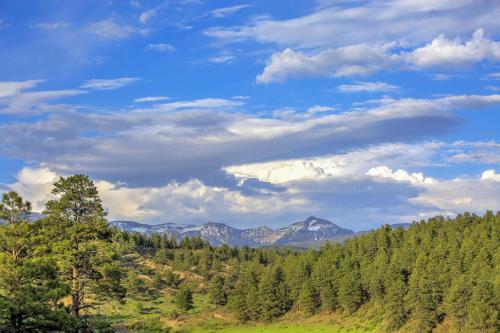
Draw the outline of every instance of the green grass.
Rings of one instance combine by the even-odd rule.
[[[359,328],[346,329],[334,324],[291,324],[275,323],[277,324],[261,325],[234,325],[225,327],[221,327],[216,325],[202,325],[195,327],[186,327],[178,331],[178,333],[361,333],[376,332],[375,330],[369,329],[368,330]]]
[[[113,302],[103,303],[100,308],[100,315],[115,327],[128,327],[133,333],[158,332],[164,332],[168,323],[176,323],[174,328],[168,332],[177,333],[370,333],[381,332],[380,321],[367,307],[362,311],[358,312],[357,316],[352,317],[345,314],[322,314],[305,319],[301,314],[292,314],[281,318],[276,322],[267,324],[259,323],[237,324],[230,314],[227,318],[225,313],[214,313],[209,304],[207,295],[194,293],[194,309],[173,321],[172,314],[178,312],[175,304],[172,303],[172,295],[163,295],[153,300],[143,301],[128,299],[123,303]]]

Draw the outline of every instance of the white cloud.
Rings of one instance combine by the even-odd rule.
[[[169,44],[165,43],[159,43],[155,44],[149,44],[147,48],[148,50],[162,52],[173,52],[177,49],[175,47]]]
[[[208,14],[216,18],[223,18],[227,16],[231,15],[244,9],[252,6],[248,4],[243,4],[241,5],[237,5],[229,7],[220,8],[210,11]]]
[[[53,183],[58,180],[58,175],[47,167],[31,168],[27,167],[22,169],[21,169],[17,175],[15,183],[8,186],[12,189],[20,193],[24,199],[30,201],[33,206],[33,210],[40,213],[44,208],[46,202],[52,198],[51,191],[53,187]]]
[[[51,30],[62,29],[70,27],[72,25],[68,22],[64,21],[55,21],[53,22],[40,22],[33,25],[33,27],[44,30]]]
[[[401,169],[394,171],[390,168],[384,165],[372,168],[365,174],[374,178],[388,179],[398,181],[408,182],[413,185],[430,184],[436,183],[435,179],[428,177],[424,177],[423,173],[409,173],[408,171]]]
[[[264,194],[253,196],[247,196],[238,191],[233,191],[226,188],[209,186],[198,180],[193,179],[183,183],[171,182],[163,186],[133,188],[103,180],[95,180],[95,184],[103,201],[103,205],[109,212],[109,219],[137,219],[143,221],[153,221],[157,223],[168,221],[173,222],[178,221],[205,222],[212,218],[227,219],[234,216],[274,214],[285,209],[306,205],[307,201],[300,198],[290,198],[287,194],[271,196]],[[68,176],[64,174],[58,174],[45,167],[34,168],[26,167],[19,172],[15,183],[7,186],[17,191],[27,200],[33,203],[33,210],[39,212],[43,210],[46,202],[53,197],[51,193],[54,183],[61,176]]]
[[[127,77],[122,78],[112,79],[92,79],[85,82],[81,87],[86,89],[107,90],[113,90],[121,88],[131,84],[141,79],[138,78]]]
[[[305,159],[279,160],[269,162],[238,165],[224,167],[224,171],[235,177],[242,182],[253,178],[273,184],[283,184],[300,181],[312,181],[323,180],[327,178],[343,178],[373,176],[403,180],[408,180],[413,184],[419,181],[427,183],[432,182],[432,178],[425,178],[419,173],[410,174],[403,170],[394,171],[384,166],[380,167],[379,164],[389,162],[403,166],[414,165],[429,162],[430,155],[435,153],[436,149],[441,145],[437,143],[430,143],[422,145],[392,144],[385,144],[357,150],[342,154]]]
[[[150,19],[156,15],[156,10],[152,9],[153,10],[148,10],[141,13],[139,17],[139,21],[143,24],[147,23]]]
[[[448,81],[458,77],[457,75],[448,74],[444,74],[440,73],[441,74],[433,74],[429,76],[435,81]]]
[[[270,114],[257,114],[246,111],[242,100],[212,98],[186,101],[175,101],[119,112],[101,113],[86,109],[82,112],[72,111],[51,114],[33,121],[0,124],[0,153],[4,156],[26,159],[35,163],[44,163],[56,173],[84,172],[119,186],[123,182],[134,188],[162,187],[174,181],[183,184],[192,179],[198,179],[206,185],[224,188],[233,191],[237,182],[221,170],[224,166],[240,180],[247,179],[245,187],[257,179],[269,184],[297,184],[316,179],[323,181],[348,182],[351,178],[365,185],[376,183],[377,188],[396,187],[404,192],[413,191],[411,185],[388,182],[376,182],[365,174],[372,168],[387,164],[391,169],[418,170],[419,166],[432,164],[431,158],[442,145],[432,143],[418,148],[410,145],[393,146],[386,143],[404,140],[416,140],[434,133],[445,131],[455,124],[456,118],[452,111],[456,109],[476,109],[483,105],[499,105],[500,95],[484,96],[450,96],[434,99],[384,99],[353,111],[339,110],[334,113],[325,112],[315,113],[306,119],[272,118]],[[405,130],[396,132],[392,126],[395,121]]]
[[[379,81],[374,82],[357,82],[353,84],[346,84],[340,85],[336,88],[341,92],[346,93],[351,93],[370,92],[368,93],[377,92],[391,92],[399,90],[399,86],[393,85]]]
[[[252,20],[248,25],[229,27],[214,27],[205,31],[206,35],[227,42],[238,42],[251,39],[261,43],[270,43],[293,48],[325,48],[340,47],[352,44],[373,43],[377,44],[389,41],[395,41],[415,45],[425,42],[442,33],[453,36],[462,36],[470,34],[477,29],[481,27],[490,32],[499,31],[500,25],[498,18],[500,14],[500,7],[488,0],[438,1],[372,1],[355,1],[345,2],[317,10],[304,16],[280,20],[269,17],[262,17]]]
[[[145,24],[155,16],[158,15],[159,12],[168,6],[168,1],[166,1],[151,9],[144,11],[139,15],[139,19],[140,23]]]
[[[114,19],[105,19],[105,20],[93,22],[87,25],[84,29],[86,32],[94,35],[99,38],[103,39],[116,40],[125,39],[137,34],[144,35],[148,33],[148,29],[142,29],[133,27],[129,25],[116,22]]]
[[[177,110],[200,109],[217,109],[224,110],[237,108],[245,104],[239,100],[233,100],[217,98],[205,98],[189,101],[180,101],[158,104],[154,105],[154,107],[146,109],[139,109],[134,112],[165,112]]]
[[[19,94],[21,91],[26,90],[32,88],[36,86],[40,83],[44,82],[44,80],[26,80],[28,81],[8,82],[0,82],[0,99],[3,98],[10,97]]]
[[[482,28],[474,32],[472,39],[464,43],[458,38],[454,40],[448,39],[442,34],[440,35],[431,42],[423,47],[415,49],[408,55],[407,59],[410,63],[418,68],[438,67],[446,67],[469,66],[475,63],[480,62],[485,60],[496,61],[500,60],[500,42],[493,41],[485,37]]]
[[[357,75],[366,75],[380,70],[390,64],[395,62],[387,52],[394,44],[384,44],[372,47],[366,44],[359,44],[333,49],[329,49],[312,55],[308,55],[300,51],[294,51],[291,49],[286,49],[281,52],[273,53],[261,74],[257,76],[256,81],[264,84],[274,82],[282,82],[291,77],[318,76],[337,77]]]
[[[486,179],[462,178],[458,178],[450,180],[441,180],[434,184],[425,186],[424,190],[417,197],[410,199],[411,203],[419,205],[429,206],[457,214],[466,211],[479,213],[483,213],[487,210],[496,210],[500,209],[498,202],[500,195],[500,182],[494,180],[488,177],[495,176],[487,172]]]
[[[155,102],[162,101],[170,99],[169,97],[163,96],[146,96],[148,97],[143,97],[134,99],[135,104],[136,103]]]
[[[483,61],[500,61],[500,42],[493,41],[484,37],[482,29],[476,31],[470,41],[463,43],[458,39],[453,40],[447,39],[444,35],[440,35],[428,44],[410,51],[396,52],[397,43],[390,43],[370,45],[365,43],[323,50],[310,54],[288,48],[281,52],[276,52],[272,54],[263,71],[255,80],[259,83],[283,82],[289,78],[313,76],[332,77],[338,77],[358,75],[367,75],[383,70],[417,70],[435,67],[450,68],[455,68],[467,65],[471,65]]]
[[[481,176],[482,181],[483,180],[487,180],[500,181],[500,174],[498,173],[493,169],[489,169],[489,170],[484,171]]]
[[[474,142],[464,141],[454,141],[452,144],[447,153],[446,161],[452,163],[475,163],[496,164],[500,164],[500,143],[493,141],[478,141]]]
[[[336,109],[335,107],[318,105],[316,105],[314,106],[309,108],[307,111],[308,114],[317,114],[331,111]]]
[[[233,55],[229,54],[225,54],[223,55],[222,55],[210,58],[210,62],[219,64],[224,63],[228,63],[232,62],[235,58]]]
[[[26,92],[23,90],[32,88],[44,80],[28,80],[30,81],[16,82],[0,82],[0,113],[9,114],[26,115],[30,114],[47,113],[61,110],[65,108],[72,109],[63,105],[48,104],[49,101],[60,99],[65,97],[69,97],[85,93],[87,92],[83,90],[61,90],[39,91],[30,91]]]

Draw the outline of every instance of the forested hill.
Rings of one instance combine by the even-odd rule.
[[[283,316],[305,317],[319,314],[327,318],[361,318],[365,321],[377,320],[377,331],[427,332],[436,329],[442,332],[495,332],[499,331],[500,283],[500,213],[487,212],[483,217],[466,213],[453,219],[438,217],[414,223],[408,229],[385,226],[340,243],[324,244],[319,250],[295,251],[284,248],[260,248],[220,246],[214,247],[199,237],[188,237],[178,241],[166,235],[131,233],[109,227],[95,184],[83,174],[60,179],[54,186],[54,199],[47,202],[43,220],[29,222],[22,218],[31,214],[31,205],[14,192],[4,193],[0,207],[0,216],[6,223],[0,226],[0,332],[111,332],[115,326],[126,326],[137,332],[168,332],[173,321],[208,316],[218,312],[217,318],[233,318],[240,323],[273,322]],[[134,304],[134,311],[129,311],[130,304]]]
[[[221,247],[195,254],[190,248],[200,247],[185,241],[181,246],[185,251],[175,252],[171,259],[166,259],[168,251],[149,239],[143,244],[158,248],[156,259],[178,270],[192,270],[204,276],[212,276],[219,286],[215,286],[216,302],[234,312],[241,321],[270,321],[290,311],[298,311],[309,314],[341,311],[355,316],[358,309],[366,304],[381,310],[384,330],[429,331],[438,326],[446,325],[444,331],[458,331],[465,328],[470,331],[495,332],[500,328],[498,314],[500,298],[499,280],[500,242],[500,213],[488,212],[482,217],[466,213],[453,219],[438,217],[412,224],[407,230],[385,226],[340,244],[324,244],[319,251],[293,252],[288,251]],[[145,241],[141,234],[131,235],[135,243]],[[225,270],[220,267],[220,260],[230,264]]]

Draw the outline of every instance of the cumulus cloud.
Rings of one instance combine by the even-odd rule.
[[[471,65],[483,61],[500,61],[500,42],[493,41],[485,37],[483,32],[480,28],[473,35],[470,41],[463,43],[458,39],[452,40],[440,35],[425,46],[408,51],[395,51],[398,43],[390,43],[370,45],[365,43],[323,50],[315,53],[308,54],[288,48],[281,52],[276,52],[272,54],[263,71],[255,80],[259,83],[283,82],[289,78],[298,77],[316,76],[337,77],[371,74],[385,69],[398,70],[411,70],[437,67],[454,68],[466,65]],[[356,88],[348,85],[344,87],[348,91]],[[379,84],[378,88],[388,88]],[[378,87],[372,84],[373,89]]]
[[[281,52],[273,53],[262,73],[255,78],[258,83],[282,82],[291,77],[318,76],[339,77],[343,76],[362,75],[370,74],[390,65],[395,63],[397,59],[392,59],[388,51],[394,44],[385,44],[374,46],[370,46],[366,44],[359,44],[333,49],[329,49],[315,54],[309,55],[299,51],[295,51],[288,48]]]
[[[500,174],[495,171],[494,169],[490,169],[485,171],[484,171],[481,176],[481,179],[484,180],[500,181]]]
[[[430,43],[420,48],[417,48],[407,55],[407,60],[413,65],[418,68],[441,67],[469,66],[475,63],[487,60],[496,61],[500,60],[500,42],[493,41],[485,37],[482,28],[473,33],[472,39],[463,44],[459,38],[452,40],[447,38],[442,33]]]
[[[423,173],[419,173],[417,172],[411,173],[403,169],[399,169],[395,171],[385,165],[372,168],[366,173],[366,175],[377,178],[384,179],[389,179],[393,180],[398,181],[408,182],[413,185],[428,184],[432,184],[437,183],[435,179],[428,177],[424,177]]]
[[[308,204],[308,200],[297,197],[293,198],[287,193],[276,193],[271,196],[265,193],[252,196],[247,196],[240,192],[221,187],[208,186],[199,180],[192,179],[183,183],[173,182],[161,186],[133,188],[103,180],[95,180],[95,184],[103,201],[103,205],[108,210],[110,219],[137,219],[143,221],[151,221],[156,223],[178,221],[196,223],[205,222],[212,218],[227,220],[236,216],[246,221],[245,215],[251,216],[268,215],[272,216],[287,209],[293,210],[301,208]],[[7,187],[17,191],[27,200],[32,202],[34,211],[43,211],[46,202],[54,197],[50,194],[54,183],[61,176],[68,176],[63,173],[59,174],[45,167],[24,167],[18,174],[14,183]]]
[[[34,211],[39,212],[43,211],[46,202],[52,198],[51,191],[53,187],[53,183],[58,180],[58,175],[46,167],[41,167],[37,168],[24,168],[19,171],[16,178],[16,182],[8,186],[9,188],[18,192],[22,195],[22,197],[32,203]]]
[[[358,82],[351,84],[345,84],[337,86],[337,90],[344,93],[356,93],[367,92],[371,93],[376,92],[391,92],[399,90],[399,86],[393,85],[379,81],[375,82]]]
[[[92,79],[85,82],[81,87],[86,89],[107,90],[113,90],[121,88],[131,84],[140,80],[139,78],[125,77],[124,78],[110,79]]]
[[[444,179],[434,184],[425,186],[424,190],[417,197],[410,199],[410,202],[418,205],[429,206],[438,209],[456,214],[466,211],[481,213],[487,210],[495,210],[499,209],[498,202],[500,195],[500,183],[496,179],[496,174],[489,169],[480,179],[468,178],[458,178],[444,181]]]
[[[278,160],[269,162],[238,165],[224,167],[225,172],[235,177],[242,182],[249,179],[255,179],[274,184],[319,180],[323,180],[327,178],[339,178],[362,177],[366,174],[370,176],[383,176],[380,171],[384,171],[386,176],[393,172],[386,167],[374,167],[390,161],[394,165],[406,166],[429,162],[431,154],[442,145],[438,143],[429,143],[420,145],[396,144],[386,144],[373,146],[366,149],[354,150],[348,153],[304,159]],[[413,175],[416,180],[418,175]]]

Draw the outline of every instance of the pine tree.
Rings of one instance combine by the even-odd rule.
[[[417,259],[409,280],[409,291],[407,297],[407,301],[411,312],[411,316],[417,321],[419,331],[429,331],[436,326],[438,320],[436,312],[436,306],[433,295],[432,276],[428,274],[428,255],[424,252],[419,255]]]
[[[289,310],[291,303],[288,297],[288,291],[283,279],[283,272],[280,266],[273,267],[271,266],[266,269],[259,285],[259,290],[260,312],[263,320],[269,321],[284,314]]]
[[[191,289],[187,285],[183,284],[179,289],[176,295],[175,299],[175,303],[180,310],[184,312],[186,312],[192,309],[193,309],[193,297]]]
[[[319,257],[313,269],[311,276],[314,288],[318,291],[321,307],[326,310],[332,311],[338,307],[338,296],[334,281],[335,271],[335,263],[329,250],[328,252],[323,252],[323,255]]]
[[[338,295],[339,301],[343,308],[350,313],[354,313],[362,303],[363,298],[361,280],[359,271],[356,264],[348,262],[350,261],[347,258],[347,262],[343,264],[342,273],[340,282]]]
[[[498,299],[495,300],[494,288],[486,276],[480,276],[472,290],[472,295],[467,309],[468,315],[467,323],[469,327],[484,332],[497,332],[500,327],[499,318],[499,314]]]
[[[217,305],[222,306],[226,304],[227,302],[227,297],[226,293],[224,289],[224,280],[221,276],[217,275],[215,275],[212,279],[209,292],[209,296],[211,303]]]
[[[91,306],[87,301],[86,295],[91,291],[98,292],[104,292],[101,287],[106,286],[111,288],[105,291],[112,292],[113,296],[122,297],[125,289],[120,288],[121,274],[118,265],[118,257],[114,248],[111,243],[112,233],[105,218],[106,214],[94,183],[85,175],[78,174],[66,178],[62,177],[55,183],[52,193],[57,198],[48,202],[44,213],[48,216],[51,235],[54,249],[59,255],[59,262],[66,280],[71,283],[71,315],[78,318],[83,310]]]
[[[405,322],[407,318],[407,310],[404,301],[408,289],[406,281],[406,275],[403,269],[401,268],[399,260],[396,257],[389,265],[385,280],[387,285],[384,300],[384,306],[387,310],[387,315],[390,329],[399,329]]]
[[[298,306],[300,310],[308,314],[314,314],[318,307],[318,300],[317,296],[310,279],[308,279],[303,283],[298,300]]]
[[[457,323],[458,327],[464,327],[468,314],[467,306],[469,302],[471,296],[472,290],[471,285],[469,284],[465,275],[459,275],[454,278],[452,282],[451,286],[446,297],[446,309],[449,315],[454,318]]]
[[[55,262],[45,250],[46,240],[40,222],[30,223],[26,220],[29,216],[31,211],[31,205],[23,200],[16,192],[3,193],[2,203],[0,205],[0,217],[9,223],[5,225],[0,225],[0,332],[19,332],[46,331],[63,329],[70,321],[65,310],[62,306],[61,299],[69,293],[69,288],[59,280],[59,272]]]

